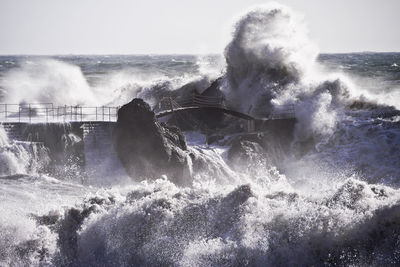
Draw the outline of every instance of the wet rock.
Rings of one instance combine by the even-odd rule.
[[[179,185],[187,185],[191,183],[188,159],[188,155],[185,137],[177,127],[172,127],[159,122],[148,104],[141,99],[133,99],[131,102],[121,107],[118,113],[118,118],[113,137],[114,141],[114,146],[119,157],[128,174],[133,178],[137,180],[160,178],[164,174],[168,176],[170,180]]]
[[[217,142],[217,144],[225,146],[230,146],[227,156],[228,156],[229,164],[234,167],[243,165],[248,166],[253,164],[258,165],[262,163],[269,165],[271,164],[280,168],[285,167],[282,164],[283,160],[289,152],[291,141],[283,135],[278,136],[271,130],[267,132],[245,133],[225,138],[222,140]]]
[[[228,157],[229,161],[233,166],[242,165],[244,164],[247,165],[247,163],[254,161],[263,156],[264,150],[258,143],[249,141],[247,140],[242,140],[238,139],[234,141],[232,145],[228,151]]]

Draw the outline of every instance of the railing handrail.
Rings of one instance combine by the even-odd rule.
[[[32,122],[32,120],[43,122],[42,121],[50,122],[50,120],[55,121],[114,121],[117,117],[117,112],[120,107],[118,106],[105,106],[107,105],[99,106],[69,105],[62,105],[56,106],[52,103],[44,103],[36,102],[34,103],[24,103],[18,104],[10,103],[0,103],[0,122],[6,121],[9,122],[13,121],[16,122],[27,121]],[[90,118],[94,116],[96,118]]]
[[[174,103],[178,107],[188,107],[192,106],[199,107],[218,107],[225,108],[225,99],[221,96],[222,97],[217,97],[203,96],[199,94],[194,94],[189,98],[183,98],[185,99],[175,101],[170,97],[165,97],[161,99],[157,105],[162,110],[171,110],[171,103]],[[282,105],[276,107],[271,113],[268,117],[269,119],[286,118],[295,118],[295,104],[286,104]]]

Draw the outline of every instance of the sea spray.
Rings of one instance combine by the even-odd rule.
[[[323,75],[314,65],[314,49],[308,58],[293,56],[308,51],[300,49],[296,52],[298,41],[290,39],[290,33],[295,32],[297,23],[291,24],[292,12],[278,6],[252,11],[238,24],[249,31],[239,33],[252,39],[255,46],[237,46],[238,34],[227,49],[227,75],[223,86],[233,101],[240,94],[244,104],[232,101],[232,108],[241,108],[254,114],[262,114],[275,106],[291,103],[296,105],[297,126],[295,143],[288,144],[291,150],[286,154],[274,149],[268,150],[266,154],[273,159],[247,165],[231,166],[226,156],[227,147],[204,144],[204,137],[190,143],[188,150],[208,163],[198,167],[204,169],[195,179],[192,187],[178,187],[165,176],[153,181],[123,185],[108,183],[106,188],[96,187],[95,176],[84,187],[76,181],[68,182],[45,176],[30,175],[0,179],[0,236],[0,265],[60,265],[75,266],[98,265],[121,266],[145,265],[208,266],[250,265],[254,266],[307,265],[366,265],[377,266],[400,265],[399,158],[400,145],[399,111],[394,108],[376,104],[369,94],[362,98],[347,75]],[[148,96],[155,99],[169,90],[178,88],[168,82],[146,87]],[[172,64],[178,74],[181,67],[193,66],[171,56],[157,65],[169,71]],[[373,64],[362,55],[350,55],[360,60],[357,67],[364,69]],[[2,148],[13,144],[0,132]],[[100,179],[116,182],[114,171]],[[131,87],[116,91],[116,95],[126,92],[135,94]],[[293,35],[304,41],[303,29]],[[377,68],[372,72],[379,73],[381,69]],[[270,148],[276,143],[271,139]],[[390,58],[389,65],[396,61]],[[302,42],[308,48],[308,41]]]
[[[60,235],[65,236],[77,236],[73,239],[66,239],[59,257],[72,264],[83,265],[95,265],[101,262],[110,265],[154,265],[168,263],[174,265],[192,266],[207,265],[233,265],[237,264],[254,265],[314,265],[340,263],[345,264],[392,264],[396,262],[396,250],[392,249],[400,229],[396,224],[398,210],[399,192],[384,186],[369,185],[352,178],[339,182],[327,192],[305,194],[285,185],[276,174],[271,173],[276,184],[272,187],[265,187],[252,183],[237,186],[229,185],[207,188],[203,187],[179,188],[164,179],[149,183],[143,183],[118,200],[110,195],[99,196],[85,201],[81,206],[69,211],[61,222]],[[379,235],[373,234],[377,231],[381,231]],[[71,223],[77,224],[70,228]]]
[[[86,102],[90,105],[93,105],[95,96],[89,86],[79,67],[66,63],[57,61],[53,59],[39,59],[32,62],[31,61],[23,63],[20,68],[14,69],[9,72],[2,86],[7,90],[5,98],[5,101],[9,103],[21,103],[25,102],[29,103],[33,102],[40,103],[52,103],[56,105],[77,105]],[[25,93],[29,90],[29,94]]]
[[[318,52],[315,46],[308,38],[306,28],[297,14],[288,8],[277,4],[270,4],[250,11],[240,19],[236,25],[232,40],[225,49],[225,55],[227,63],[227,70],[226,75],[227,85],[225,89],[230,100],[244,112],[250,112],[257,116],[266,116],[273,111],[274,107],[290,104],[295,105],[298,122],[296,134],[297,141],[303,141],[313,137],[317,143],[322,142],[334,132],[342,107],[348,103],[348,86],[338,79],[329,80],[318,75],[318,70],[315,63]]]
[[[49,158],[47,149],[43,145],[29,142],[18,142],[10,140],[9,139],[3,125],[0,125],[0,176],[5,177],[15,175],[20,175],[35,174],[39,171],[46,167],[49,162]]]
[[[164,69],[154,68],[152,64],[146,65],[139,60],[133,60],[132,66],[114,69],[115,63],[103,64],[108,70],[100,77],[95,69],[102,67],[94,66],[95,73],[89,76],[85,76],[85,66],[79,66],[53,58],[39,57],[26,61],[20,60],[16,66],[8,70],[0,81],[0,95],[6,103],[20,104],[29,103],[51,103],[55,106],[74,106],[78,105],[87,106],[121,106],[135,97],[141,97],[155,105],[160,99],[158,95],[177,89],[185,85],[187,88],[191,82],[198,91],[206,89],[210,84],[212,79],[218,74],[213,71],[222,69],[212,63],[220,61],[212,57],[203,57],[194,58],[198,61],[191,66],[192,72],[182,74],[170,66],[171,71],[167,73]],[[168,63],[161,61],[163,65]],[[26,94],[27,90],[31,93]]]
[[[230,91],[236,96],[238,104],[242,106],[242,110],[247,111],[251,104],[255,108],[260,105],[268,109],[269,101],[277,95],[284,87],[301,81],[311,69],[318,52],[315,47],[307,37],[305,27],[293,11],[283,6],[275,4],[270,4],[262,7],[255,8],[244,15],[236,24],[232,39],[225,49],[225,56],[227,63],[227,77]],[[254,96],[247,102],[242,101],[250,95]],[[261,98],[259,103],[254,102],[257,98]]]

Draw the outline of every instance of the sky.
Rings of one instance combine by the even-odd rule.
[[[259,0],[84,0],[0,0],[0,54],[39,54],[43,55],[66,54],[188,54],[221,53],[230,39],[234,23],[240,15],[251,7],[270,2]],[[277,2],[288,6],[303,15],[305,22],[308,26],[310,38],[319,46],[321,52],[329,53],[358,52],[366,51],[389,52],[400,51],[400,0],[278,0]]]

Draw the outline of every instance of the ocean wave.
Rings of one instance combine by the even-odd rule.
[[[365,264],[369,265],[396,264],[397,236],[400,230],[397,223],[398,217],[399,192],[385,186],[369,185],[356,179],[351,178],[335,185],[336,189],[317,195],[308,195],[297,191],[293,187],[275,191],[252,183],[235,186],[223,186],[212,190],[204,188],[182,189],[165,180],[159,180],[152,183],[139,185],[123,196],[110,191],[90,196],[80,205],[66,211],[64,215],[54,217],[52,213],[38,224],[47,225],[58,235],[59,251],[54,254],[55,264],[78,265],[91,265],[106,264],[110,266],[154,265],[165,264],[184,266],[229,266],[238,264],[271,266],[282,265]]]
[[[354,265],[399,265],[400,238],[399,217],[400,194],[399,190],[400,134],[398,105],[390,106],[397,98],[397,92],[392,92],[393,98],[386,92],[379,95],[357,87],[348,75],[341,73],[328,74],[316,64],[317,50],[307,36],[305,27],[294,11],[280,5],[272,4],[248,12],[236,24],[232,39],[225,51],[226,65],[210,63],[209,59],[197,58],[196,68],[187,60],[164,60],[159,64],[166,68],[194,67],[196,71],[183,72],[176,70],[155,71],[156,67],[147,72],[132,68],[109,72],[95,83],[89,83],[80,66],[56,60],[39,60],[8,71],[1,85],[7,90],[6,100],[20,102],[47,101],[62,105],[69,104],[120,105],[135,97],[141,97],[154,104],[164,96],[181,96],[186,92],[201,91],[210,86],[212,80],[221,74],[221,87],[232,108],[263,117],[275,107],[286,104],[295,104],[297,122],[293,139],[285,152],[275,137],[266,138],[265,158],[250,153],[250,162],[230,161],[226,146],[207,145],[205,136],[189,133],[189,153],[198,160],[189,167],[198,169],[192,186],[181,187],[171,182],[173,177],[162,176],[155,180],[120,184],[115,170],[108,167],[112,162],[93,160],[91,168],[105,170],[104,177],[91,177],[92,181],[107,180],[107,186],[86,182],[82,173],[75,174],[79,179],[67,181],[46,176],[32,164],[45,155],[35,156],[27,147],[27,143],[10,141],[1,125],[0,130],[0,209],[0,265],[73,266],[131,266],[136,265],[209,266]],[[57,127],[57,142],[76,143],[81,141]],[[91,156],[100,158],[98,151],[86,149],[88,163]],[[25,94],[27,87],[32,94]],[[42,126],[42,131],[51,134]]]

